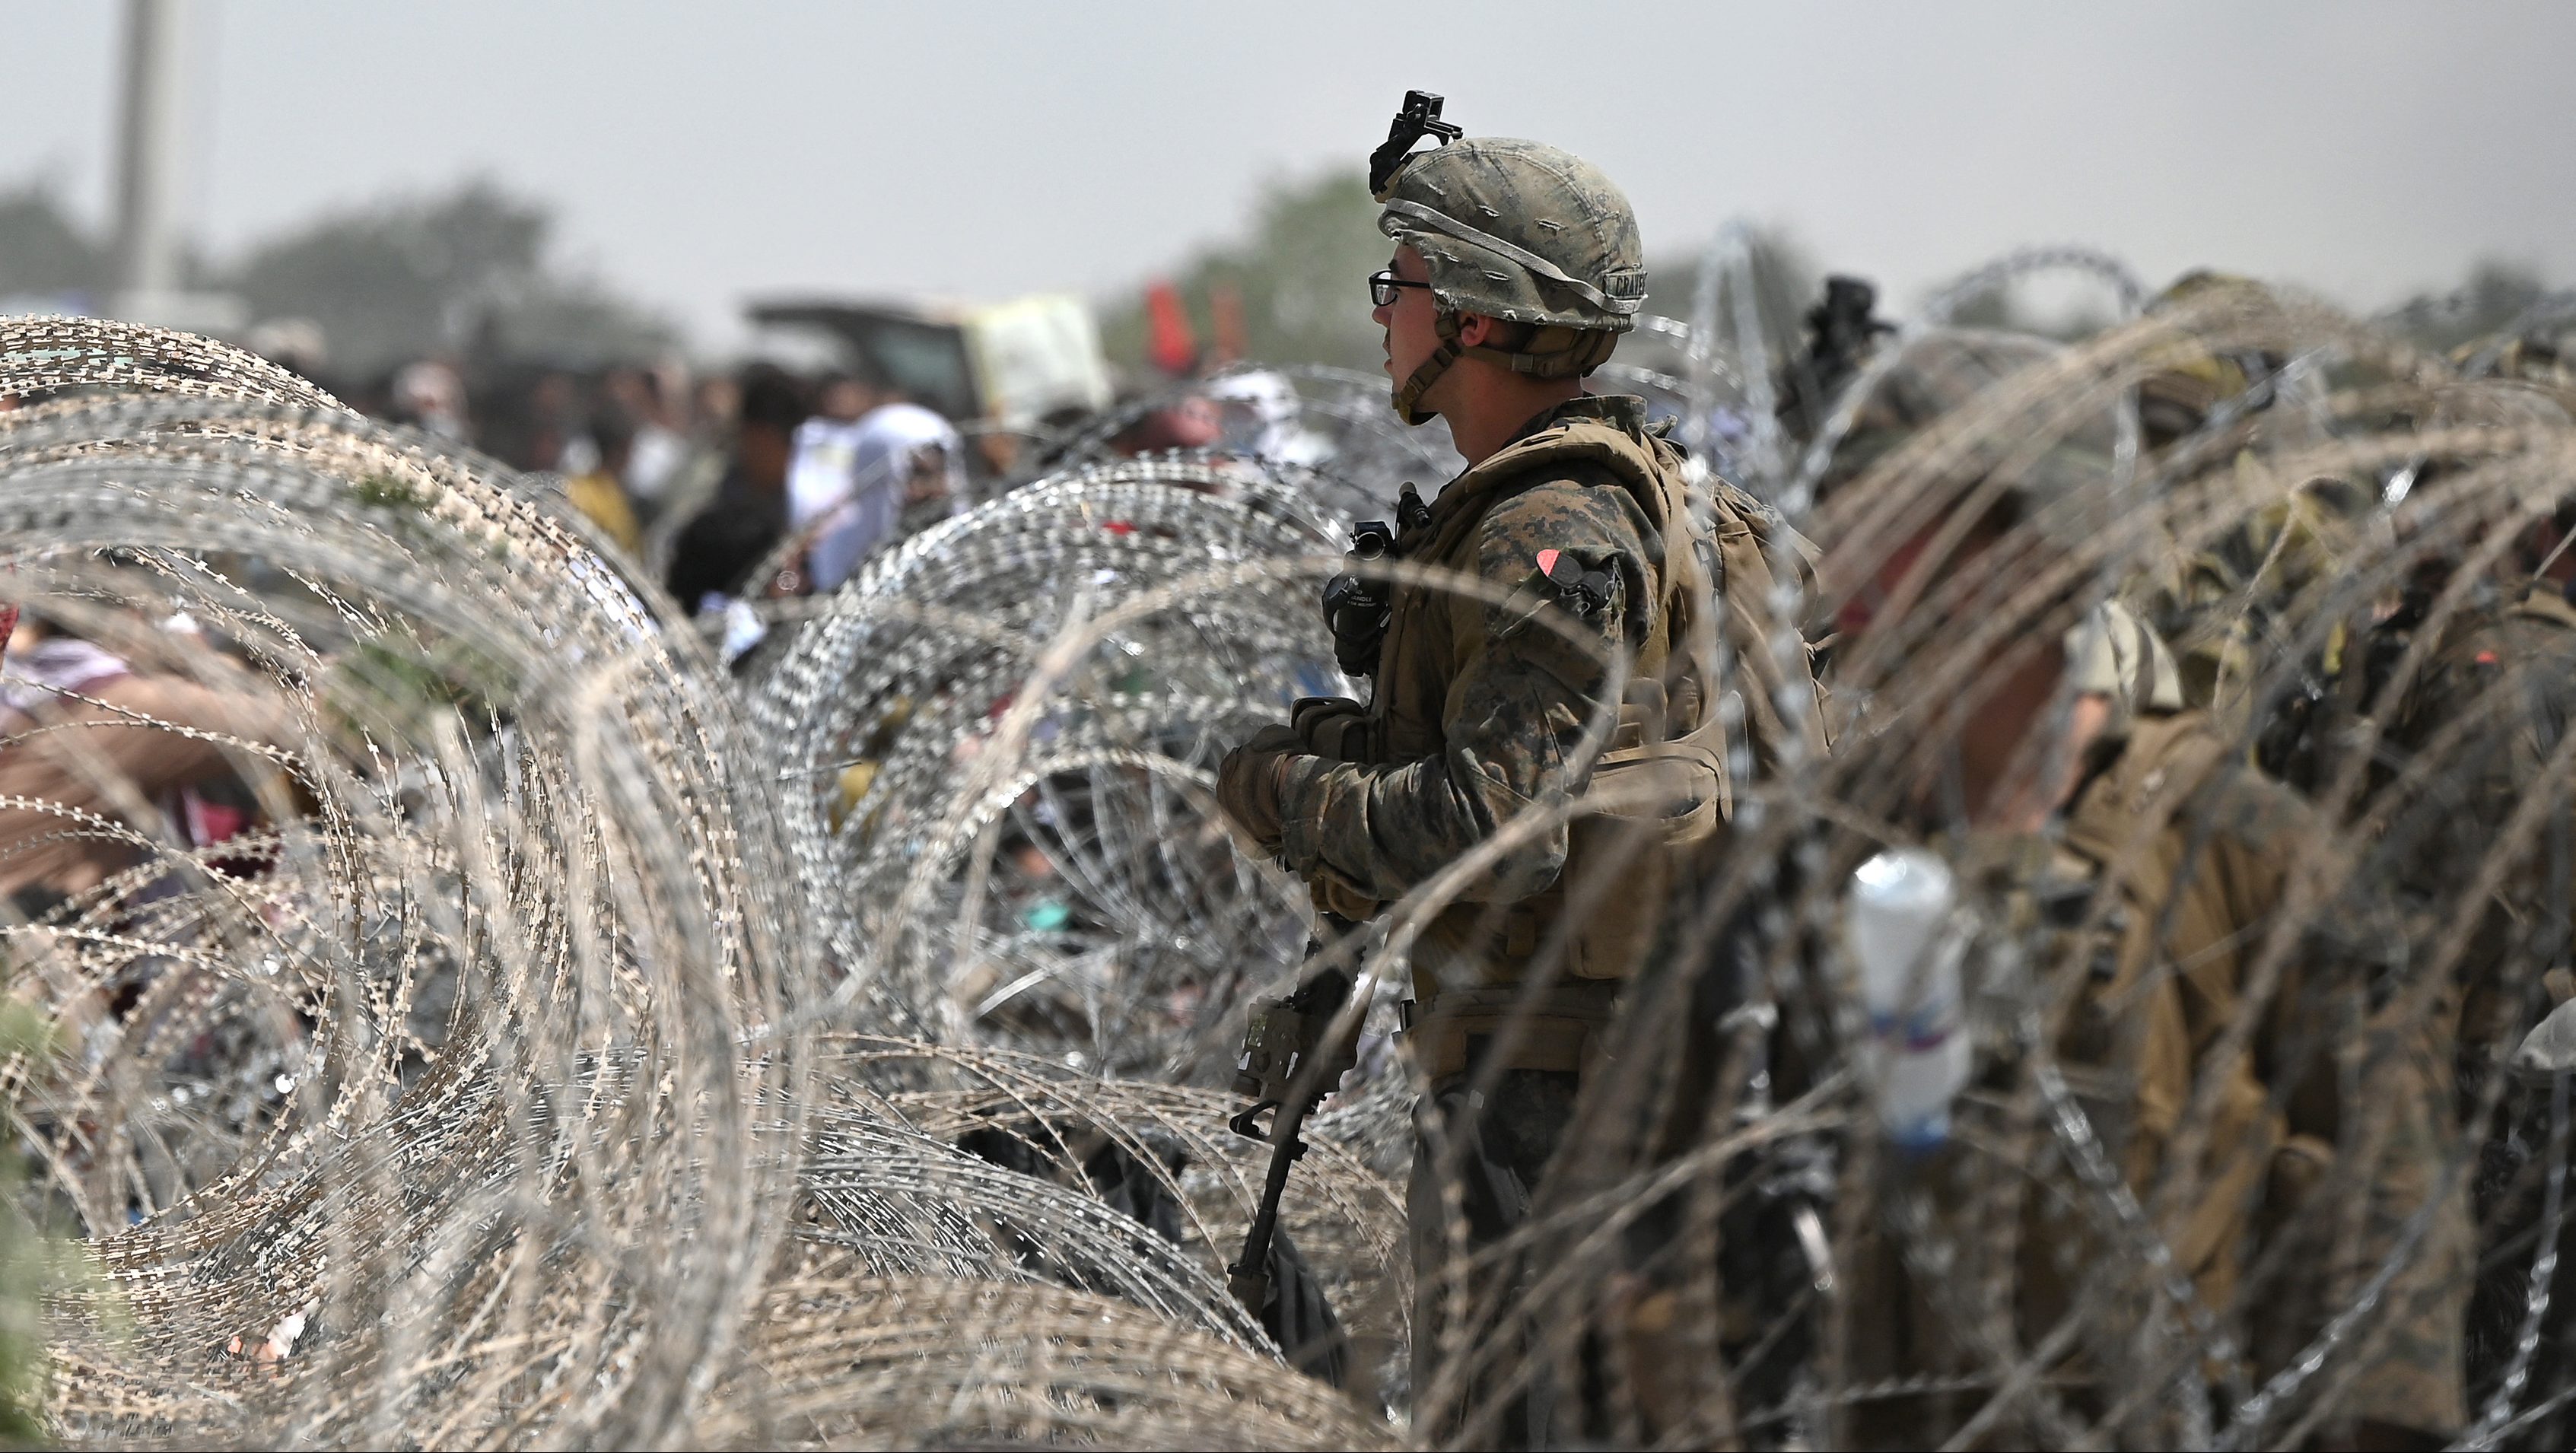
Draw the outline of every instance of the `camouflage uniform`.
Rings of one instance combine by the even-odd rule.
[[[1763,515],[1751,500],[1713,479],[1696,498],[1684,487],[1681,451],[1647,428],[1639,399],[1582,396],[1532,418],[1512,442],[1455,478],[1396,542],[1406,564],[1435,574],[1392,587],[1372,702],[1301,702],[1292,743],[1267,733],[1230,760],[1219,792],[1257,840],[1262,806],[1239,789],[1246,752],[1288,750],[1275,779],[1276,850],[1328,914],[1365,921],[1523,819],[1612,794],[1615,805],[1555,822],[1514,843],[1431,920],[1414,952],[1409,1041],[1432,1086],[1423,1117],[1430,1137],[1467,1136],[1456,1164],[1470,1246],[1491,1245],[1529,1214],[1532,1191],[1569,1120],[1583,1068],[1690,852],[1720,836],[1731,790],[1709,668],[1721,636],[1733,647],[1756,760],[1775,758],[1795,731],[1821,750],[1817,712],[1783,723],[1784,691],[1813,690],[1802,661],[1775,665]],[[1625,198],[1580,160],[1532,142],[1476,138],[1409,159],[1380,192],[1383,231],[1420,250],[1429,266],[1442,345],[1395,390],[1398,414],[1420,423],[1422,395],[1457,358],[1472,355],[1538,378],[1582,376],[1604,361],[1644,295],[1641,249]],[[1441,1340],[1435,1288],[1445,1244],[1442,1181],[1426,1147],[1417,1157],[1411,1200],[1417,1274],[1416,1368]],[[1515,1397],[1498,1435],[1509,1444],[1545,1439],[1546,1412]],[[1465,347],[1457,319],[1468,312],[1514,324],[1507,346]],[[1485,1072],[1483,1101],[1470,1105],[1470,1071]]]
[[[2216,1071],[2225,1084],[2196,1179],[2200,1198],[2182,1203],[2166,1235],[2213,1315],[2243,1314],[2260,1375],[2277,1372],[2398,1248],[2406,1223],[2438,1196],[2423,1236],[2384,1295],[2381,1315],[2362,1335],[2361,1371],[2338,1397],[2338,1416],[2448,1435],[2463,1425],[2463,1313],[2476,1250],[2464,1189],[2441,1181],[2454,1145],[2448,994],[2434,994],[2431,1014],[2411,1013],[2405,980],[2374,965],[2360,925],[2380,921],[2365,905],[2350,905],[2343,935],[2310,934],[2245,1053]],[[2165,1161],[2176,1113],[2247,987],[2246,973],[2282,899],[2288,862],[2323,830],[2302,798],[2240,762],[2226,741],[2183,716],[2139,736],[2069,814],[2068,843],[2107,869],[2140,816],[2164,812],[2154,847],[2122,883],[2127,930],[2105,1003],[2152,961],[2168,971],[2147,1001],[2149,1022],[2137,1063],[2139,1093],[2126,1170],[2145,1199],[2153,1176],[2179,1173]],[[2362,1212],[2348,1224],[2309,1197],[2345,1154],[2366,1157],[2344,1195],[2361,1194]],[[2291,1273],[2273,1287],[2240,1287],[2245,1255],[2289,1236],[2307,1250],[2282,1256]],[[2338,1055],[2358,1061],[2368,1103],[2346,1104],[2337,1088]],[[2317,1027],[2342,1011],[2359,1023],[2361,1033],[2333,1040]],[[2206,834],[2199,861],[2185,864],[2193,842]],[[2171,927],[2155,942],[2158,917]]]
[[[1638,399],[1581,398],[1541,416],[1519,440],[1445,488],[1408,550],[1408,562],[1468,575],[1503,598],[1498,602],[1426,583],[1396,590],[1373,703],[1338,733],[1344,761],[1304,755],[1289,762],[1281,795],[1283,861],[1307,879],[1319,910],[1368,919],[1523,814],[1581,797],[1608,775],[1673,764],[1701,785],[1674,809],[1714,831],[1725,804],[1724,750],[1706,729],[1708,694],[1682,648],[1713,596],[1704,561],[1719,560],[1737,659],[1747,664],[1758,761],[1775,757],[1790,727],[1777,718],[1769,643],[1754,628],[1771,583],[1753,505],[1721,488],[1719,548],[1696,549],[1673,448],[1644,431]],[[1612,1018],[1619,983],[1637,967],[1683,861],[1659,832],[1633,833],[1638,820],[1598,816],[1552,827],[1505,854],[1430,922],[1414,952],[1413,1050],[1431,1081],[1434,1116],[1451,1132],[1473,1135],[1461,1188],[1470,1246],[1496,1242],[1527,1216],[1535,1186],[1569,1118],[1594,1037]],[[1439,1259],[1441,1177],[1420,1157],[1411,1194],[1418,1276],[1427,1291]],[[1588,615],[1563,605],[1545,567],[1569,561],[1618,583]],[[1481,1114],[1466,1114],[1469,1074],[1498,1039],[1508,1043]],[[1615,723],[1600,769],[1579,766],[1588,730]],[[1428,1348],[1438,1320],[1426,1302],[1417,1325],[1417,1346]],[[1612,668],[1625,653],[1631,686],[1620,692]]]
[[[2249,515],[2204,549],[2174,561],[2164,578],[2139,581],[2133,596],[2179,657],[2186,699],[2195,707],[2210,710],[2224,731],[2241,732],[2249,725],[2252,698],[2264,672],[2279,669],[2302,624],[2295,614],[2298,601],[2311,590],[2343,575],[2359,544],[2360,524],[2349,491],[2323,481]],[[2346,665],[2347,632],[2337,626],[2317,661],[2308,664],[2317,691]],[[2239,456],[2237,470],[2254,468],[2250,456]]]
[[[2243,1046],[2228,1051],[2223,1034],[2252,990],[2249,974],[2283,908],[2292,859],[2319,830],[2305,801],[2255,768],[2200,712],[2186,711],[2169,661],[2133,617],[2112,610],[2070,636],[2068,669],[2078,690],[2111,693],[2116,709],[2053,833],[1981,837],[1950,845],[2005,961],[2076,972],[2075,1000],[2052,1045],[2071,1089],[2201,1306],[2268,1377],[2310,1340],[2392,1252],[2419,1211],[2427,1222],[2406,1263],[2335,1369],[2360,1369],[2337,1397],[2338,1416],[2449,1434],[2462,1424],[2462,1322],[2475,1248],[2464,1195],[2441,1179],[2457,1140],[2442,1016],[2405,1016],[2403,973],[2372,973],[2354,944],[2307,932]],[[1888,1238],[1857,1249],[1853,1301],[1890,1311],[1863,1324],[1849,1350],[1855,1378],[1967,1370],[1972,1365],[1957,1286],[1977,1284],[1973,1269],[1953,1265],[1939,1285],[1920,1283]],[[2068,1314],[2106,1235],[2087,1210],[2042,1196],[2024,1199],[2016,1232],[1974,1224],[1997,1203],[1935,1198],[1938,1234],[1963,1251],[2017,1244],[2012,1315],[2020,1345],[2034,1345]],[[1997,364],[2040,365],[2046,344],[1932,337],[1912,345],[1856,437],[1863,464],[1904,446],[1885,431],[1929,423],[1931,403],[1957,407],[1998,382]],[[2135,1345],[2087,1343],[2054,1380],[2060,1396],[2097,1414],[2130,1390],[2108,1371],[2135,1362]],[[2067,448],[2024,477],[2024,515],[2061,520],[2049,491],[2103,488],[2108,464]],[[1863,1413],[1855,1437],[1936,1437],[1945,1414],[1910,1398]],[[2095,1314],[2104,1334],[2128,1334],[2160,1305],[2163,1293],[2144,1281],[2111,1292],[2136,1313]],[[2363,1070],[2373,1093],[2365,1108],[2340,1103],[2337,1071]],[[2215,1086],[2208,1120],[2188,1126],[2187,1108],[2200,1084]],[[2246,1286],[2247,1269],[2272,1252],[2269,1282]],[[2017,1053],[2006,1035],[1987,1054],[2006,1063]],[[2175,1158],[2186,1134],[2197,1149],[2187,1164]],[[1829,480],[1859,476],[1839,458]],[[1970,1100],[1961,1115],[1994,1115]]]
[[[2556,585],[2544,581],[2527,587],[2511,605],[2467,609],[2446,631],[2395,712],[2388,739],[2403,754],[2442,751],[2441,798],[2399,818],[2386,847],[2402,861],[2398,870],[2429,907],[2457,893],[2517,804],[2543,784],[2545,766],[2576,714],[2576,608]],[[2481,922],[2481,942],[2463,957],[2464,964],[2492,969],[2513,955],[2539,949],[2537,964],[2556,964],[2566,955],[2568,891],[2553,892],[2540,867],[2553,846],[2544,839],[2541,850],[2501,890],[2503,901]],[[2495,1001],[2496,982],[2464,984],[2469,1011],[2462,1032],[2472,1046],[2496,1046],[2520,1027],[2520,1007]],[[2511,944],[2518,924],[2525,942]]]
[[[1284,862],[1308,881],[1319,908],[1355,920],[1369,918],[1525,812],[1582,795],[1592,775],[1576,770],[1588,732],[1614,722],[1604,766],[1619,771],[1653,742],[1688,751],[1708,786],[1691,809],[1714,819],[1724,808],[1724,753],[1698,743],[1708,696],[1688,655],[1688,634],[1704,624],[1716,560],[1734,645],[1763,688],[1747,692],[1760,756],[1772,756],[1788,730],[1773,708],[1770,647],[1754,630],[1770,584],[1757,506],[1720,485],[1718,551],[1696,549],[1674,448],[1645,430],[1640,400],[1585,397],[1541,415],[1517,441],[1447,486],[1406,548],[1407,563],[1472,578],[1498,600],[1435,584],[1398,587],[1380,660],[1377,693],[1340,761],[1304,756],[1289,763],[1281,794]],[[1517,984],[1540,959],[1580,980],[1621,980],[1635,969],[1652,916],[1635,912],[1636,874],[1656,875],[1668,864],[1653,854],[1623,867],[1621,912],[1569,911],[1569,894],[1586,886],[1581,851],[1599,837],[1580,819],[1535,835],[1502,857],[1431,923],[1414,963],[1417,999],[1427,1012],[1444,993]],[[1546,573],[1571,563],[1616,583],[1588,614],[1567,607]],[[1631,684],[1621,692],[1612,672],[1624,655]]]
[[[2215,539],[2188,553],[2173,548],[2129,587],[2128,597],[2177,654],[2187,703],[2208,713],[2225,736],[2252,735],[2261,765],[2301,786],[2314,780],[2313,714],[2346,667],[2352,632],[2340,621],[2302,658],[2292,657],[2309,623],[2298,613],[2311,591],[2343,576],[2360,548],[2376,493],[2339,478],[2320,477],[2243,516]],[[2270,384],[2284,360],[2256,351],[2221,352],[2188,333],[2152,350],[2138,390],[2139,420],[2151,470],[2175,463],[2175,446],[2206,428],[2225,406],[2242,416],[2232,440],[2269,429]],[[2274,306],[2261,284],[2220,274],[2194,271],[2149,303],[2149,314],[2234,298],[2241,309],[2258,312]],[[2245,498],[2277,492],[2254,448],[2236,448],[2212,457],[2208,472],[2229,471]],[[2260,724],[2251,719],[2260,678],[2294,663],[2303,689],[2277,695]]]
[[[2473,1113],[2517,1043],[2535,1080],[2571,1068],[2564,1052],[2532,1053],[2566,1023],[2572,906],[2576,906],[2576,833],[2563,774],[2551,786],[2546,768],[2576,714],[2576,606],[2551,582],[2526,586],[2517,600],[2473,606],[2450,624],[2394,714],[2388,740],[2402,759],[2439,752],[2439,773],[2396,809],[2381,848],[2410,915],[2408,938],[2427,949],[2462,931],[2461,896],[2492,850],[2498,830],[2531,795],[2549,786],[2556,801],[2537,838],[2486,903],[2467,907],[2470,941],[2460,960],[2457,1025],[2460,1110]],[[2490,1239],[2470,1318],[2469,1367],[2478,1383],[2515,1355],[2526,1311],[2532,1255],[2520,1234],[2537,1222],[2542,1207],[2535,1152],[2550,1141],[2548,1094],[2503,1097],[2500,1123],[2468,1122],[2466,1131],[2481,1141],[2476,1216]],[[2566,1314],[2569,1293],[2562,1278],[2554,1294],[2532,1385],[2547,1387],[2576,1364],[2576,1322]],[[2522,1038],[2556,998],[2560,1012]],[[2560,1256],[2576,1255],[2576,1239],[2561,1233]]]

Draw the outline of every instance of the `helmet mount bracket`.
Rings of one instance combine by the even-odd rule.
[[[1370,191],[1381,198],[1415,145],[1426,136],[1436,137],[1442,144],[1462,138],[1464,128],[1441,121],[1444,97],[1421,90],[1408,90],[1401,108],[1394,117],[1386,142],[1371,154]]]

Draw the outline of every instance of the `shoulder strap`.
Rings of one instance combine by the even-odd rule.
[[[1454,545],[1455,532],[1470,526],[1495,504],[1564,468],[1588,466],[1605,472],[1610,480],[1628,491],[1658,530],[1669,533],[1666,522],[1677,514],[1686,519],[1687,511],[1673,509],[1681,501],[1676,477],[1677,451],[1659,439],[1640,439],[1602,421],[1580,417],[1565,419],[1500,450],[1455,478],[1434,503],[1434,548]]]
[[[2064,839],[2069,846],[2098,864],[2108,864],[2132,847],[2142,814],[2166,815],[2210,780],[2228,756],[2228,748],[2197,711],[2139,717],[2131,729],[2128,742],[2110,768],[2081,794],[2067,821]]]
[[[1566,479],[1579,484],[1616,486],[1629,494],[1663,541],[1662,558],[1656,562],[1669,641],[1683,642],[1704,612],[1700,604],[1716,588],[1693,545],[1696,526],[1679,476],[1680,451],[1661,438],[1635,436],[1614,425],[1587,417],[1568,418],[1500,451],[1456,478],[1435,501],[1433,535],[1417,558],[1431,560],[1451,556],[1491,507],[1542,481]]]
[[[1634,435],[1602,420],[1573,417],[1504,449],[1451,482],[1435,504],[1434,534],[1419,559],[1446,559],[1493,505],[1562,469],[1625,489],[1661,536],[1663,547],[1658,567],[1667,646],[1676,659],[1667,674],[1691,662],[1690,681],[1674,680],[1675,730],[1686,735],[1712,717],[1713,696],[1698,679],[1697,663],[1713,660],[1721,632],[1746,681],[1740,689],[1756,761],[1766,769],[1783,756],[1794,730],[1810,757],[1825,750],[1822,701],[1817,699],[1794,728],[1776,707],[1788,692],[1818,693],[1804,662],[1773,659],[1780,624],[1772,614],[1772,543],[1783,529],[1759,503],[1722,481],[1712,481],[1712,533],[1703,533],[1683,479],[1681,451],[1664,438]],[[1813,556],[1799,548],[1800,572],[1804,576]]]

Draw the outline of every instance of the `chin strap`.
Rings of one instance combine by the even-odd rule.
[[[1472,353],[1520,374],[1544,378],[1587,376],[1610,357],[1618,339],[1616,333],[1551,326],[1536,328],[1520,350],[1510,351],[1484,346],[1466,347],[1460,340],[1459,314],[1445,310],[1436,314],[1435,325],[1443,342],[1393,391],[1394,411],[1408,425],[1419,426],[1435,415],[1423,407],[1423,397],[1458,358]]]
[[[1409,426],[1420,426],[1436,415],[1422,407],[1422,398],[1463,352],[1459,337],[1459,324],[1455,313],[1443,310],[1436,313],[1435,326],[1443,342],[1393,392],[1393,406],[1400,419]]]

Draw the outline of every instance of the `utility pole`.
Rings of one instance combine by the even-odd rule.
[[[150,312],[180,286],[177,211],[184,121],[182,92],[186,81],[183,26],[186,0],[128,0],[117,197],[114,280],[119,313]]]
[[[187,291],[180,272],[182,236],[179,213],[188,151],[189,88],[200,0],[128,0],[121,104],[111,314],[129,321],[217,334],[238,330],[244,321],[241,301],[231,295]]]

